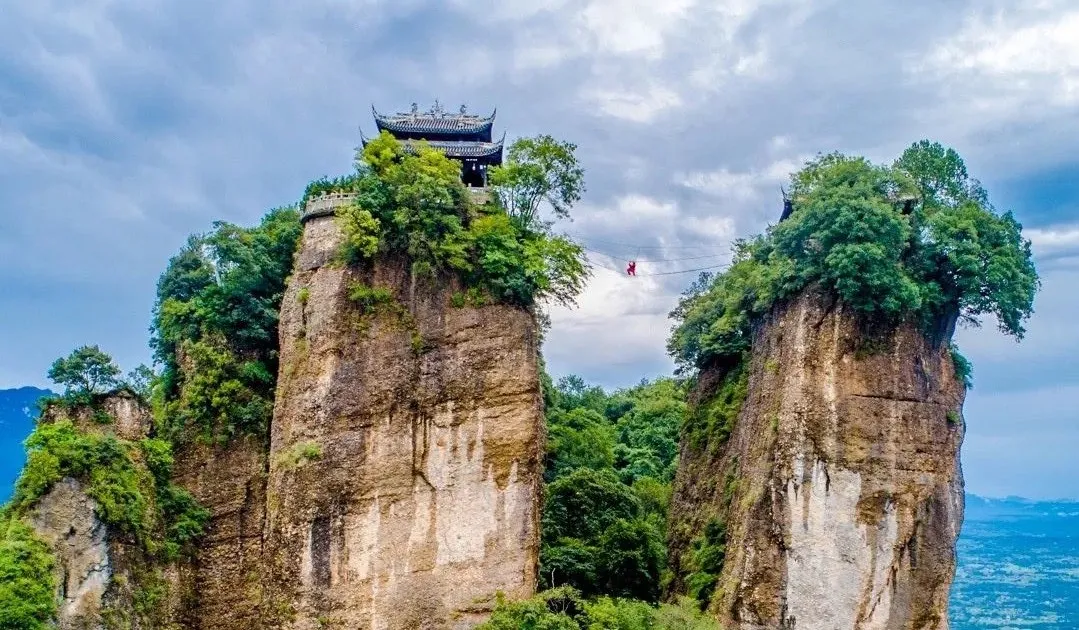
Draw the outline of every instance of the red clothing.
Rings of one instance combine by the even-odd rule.
[[[636,265],[635,261],[630,261],[628,265],[626,270],[627,274],[631,276],[635,276],[635,273]]]

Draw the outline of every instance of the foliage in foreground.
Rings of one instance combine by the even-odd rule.
[[[583,190],[583,174],[573,154],[574,146],[546,136],[518,140],[509,150],[505,166],[493,168],[490,177],[495,194],[490,204],[477,205],[460,179],[460,164],[421,142],[407,148],[386,132],[366,145],[357,162],[357,172],[350,177],[314,182],[306,193],[339,191],[356,193],[357,201],[337,214],[345,239],[345,257],[351,262],[363,262],[378,254],[405,255],[415,276],[458,275],[467,288],[483,291],[491,301],[529,307],[545,298],[571,305],[589,274],[580,245],[551,232],[551,223],[540,219],[541,202],[548,201],[556,218],[565,218]]]
[[[927,332],[946,342],[955,319],[976,326],[984,316],[993,316],[1001,331],[1021,340],[1039,282],[1028,241],[1022,237],[1020,225],[1010,213],[997,213],[979,183],[968,176],[963,160],[953,150],[925,141],[910,146],[892,166],[874,165],[863,158],[834,154],[818,157],[793,176],[791,195],[794,211],[789,219],[770,228],[766,234],[737,244],[732,267],[715,277],[704,276],[688,290],[671,316],[678,322],[667,346],[683,370],[716,365],[734,365],[749,347],[752,325],[777,304],[814,285],[835,296],[868,322],[879,325],[906,320],[921,324]]]
[[[656,606],[640,601],[607,597],[585,600],[573,587],[559,587],[542,592],[527,600],[510,602],[501,597],[489,621],[477,627],[477,630],[719,630],[719,624],[703,615],[690,600],[681,600],[677,605],[667,604]]]
[[[0,628],[27,630],[43,630],[50,627],[56,611],[54,565],[55,561],[48,546],[34,535],[32,529],[5,509],[0,515]]]

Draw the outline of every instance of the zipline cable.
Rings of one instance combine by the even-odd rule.
[[[639,273],[634,276],[627,276],[628,277],[649,277],[664,276],[698,272],[724,268],[729,265],[726,264],[715,265],[691,269],[678,270],[665,272],[649,273]],[[627,275],[621,270],[615,269],[589,258],[589,262],[598,267],[621,276]]]
[[[617,260],[622,260],[628,262],[631,260],[638,262],[648,262],[652,263],[661,262],[676,262],[717,258],[725,257],[727,254],[714,254],[677,258],[655,259],[629,258],[617,255],[583,246],[583,249],[591,253],[608,257]]]
[[[708,251],[714,249],[708,245],[697,246],[689,246],[643,245],[635,243],[602,240],[600,239],[587,238],[580,236],[568,235],[578,242],[589,242],[599,244],[622,246],[634,249],[655,250],[689,250]]]

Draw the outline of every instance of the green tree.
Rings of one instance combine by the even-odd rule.
[[[590,274],[581,246],[567,238],[550,234],[549,225],[530,220],[525,221],[495,203],[477,207],[460,180],[460,164],[422,142],[401,143],[386,132],[368,143],[358,157],[356,175],[339,180],[343,190],[357,194],[354,204],[337,212],[344,237],[344,257],[351,262],[365,261],[380,252],[407,255],[415,275],[457,274],[473,294],[486,295],[491,301],[529,307],[546,298],[571,306]],[[558,169],[561,162],[550,154],[548,143],[566,150],[564,144],[549,139],[529,145],[535,169]],[[545,194],[559,203],[559,216],[567,216],[575,193],[549,190]],[[553,182],[570,176],[542,170]],[[580,180],[565,186],[583,186]],[[577,176],[584,177],[578,166]]]
[[[1002,331],[1021,339],[1039,284],[1029,244],[1021,235],[1021,227],[1010,213],[996,213],[979,183],[968,176],[965,165],[954,151],[926,141],[916,143],[892,166],[877,166],[862,158],[831,154],[812,160],[792,178],[793,215],[760,237],[738,243],[730,269],[714,278],[704,277],[689,289],[671,315],[679,322],[667,343],[681,370],[734,366],[749,347],[753,323],[775,306],[811,286],[827,292],[861,315],[863,323],[888,326],[905,319],[918,323],[939,342],[948,342],[957,317],[975,326],[985,314],[995,316]]]
[[[657,611],[653,621],[655,630],[721,630],[718,623],[706,613],[702,613],[692,599],[683,597],[675,604],[664,604]]]
[[[896,168],[911,176],[919,188],[922,206],[930,213],[941,208],[955,208],[969,201],[985,207],[989,205],[988,194],[977,180],[970,177],[964,161],[955,150],[928,140],[922,140],[911,144],[894,164]]]
[[[602,593],[602,560],[600,547],[571,537],[564,537],[553,541],[546,542],[541,547],[540,561],[541,569],[540,574],[541,584],[552,587],[568,585],[580,590],[584,594],[590,596]]]
[[[184,426],[197,426],[202,437],[215,436],[222,440],[239,432],[261,433],[269,420],[277,374],[278,312],[301,232],[298,210],[290,206],[273,210],[256,226],[249,228],[218,222],[211,233],[191,237],[159,279],[151,339],[156,361],[162,365],[157,414],[170,438],[179,439]],[[182,369],[178,358],[183,353],[186,362]]]
[[[645,519],[622,519],[615,522],[604,531],[599,541],[600,556],[602,560],[603,582],[602,592],[613,596],[654,602],[658,600],[661,574],[666,565],[666,550],[659,532]]]
[[[144,401],[150,401],[151,399],[153,386],[156,376],[152,368],[144,364],[141,364],[129,372],[124,381],[125,385]]]
[[[92,396],[105,393],[119,386],[121,371],[110,356],[101,350],[97,345],[79,347],[66,357],[58,359],[52,364],[48,372],[48,377],[55,383],[65,387],[65,397],[72,397],[80,399],[87,399]]]
[[[580,614],[583,604],[580,593],[569,587],[561,587],[539,593],[530,599],[511,602],[498,592],[496,607],[488,621],[476,627],[476,630],[580,630],[581,626],[576,619]]]
[[[546,477],[548,481],[564,475],[577,468],[589,468],[595,470],[610,469],[614,462],[614,429],[605,418],[592,410],[579,408],[566,412],[556,409],[549,417],[549,430],[547,468]]]
[[[665,562],[664,541],[673,472],[677,455],[677,436],[685,409],[685,384],[673,379],[660,379],[610,394],[574,375],[559,379],[557,384],[544,373],[548,428],[550,436],[546,475],[549,497],[544,507],[541,581],[548,586],[571,585],[588,597],[604,595],[636,596],[655,600]]]
[[[1022,237],[1021,226],[1010,212],[999,214],[992,209],[987,194],[978,181],[969,176],[964,161],[954,150],[924,140],[909,147],[895,163],[895,168],[907,174],[917,183],[921,201],[912,218],[916,230],[923,236],[914,243],[910,263],[920,277],[924,299],[935,319],[949,321],[958,315],[966,324],[977,326],[984,315],[995,315],[1000,331],[1021,339],[1025,334],[1024,321],[1032,314],[1034,297],[1040,283],[1033,261],[1030,243]]]
[[[489,621],[478,626],[478,630],[719,630],[718,624],[700,611],[690,599],[684,598],[676,604],[664,604],[656,607],[640,601],[602,596],[587,601],[572,587],[557,587],[540,593],[524,601],[509,601],[499,593],[494,611]]]
[[[54,567],[55,561],[47,544],[36,537],[32,529],[16,517],[5,516],[0,518],[0,628],[24,630],[44,630],[51,627],[56,612]]]
[[[565,537],[573,537],[585,540],[597,540],[610,525],[619,520],[635,518],[640,510],[640,504],[632,489],[621,483],[613,471],[607,470],[596,471],[584,468],[579,468],[556,480],[548,486],[543,521],[543,534],[554,539]]]
[[[502,207],[517,224],[526,229],[537,229],[539,220],[538,215],[541,203],[547,200],[556,218],[568,218],[571,207],[578,201],[585,190],[584,173],[575,155],[576,145],[556,140],[547,134],[531,138],[523,138],[516,141],[509,147],[504,165],[490,169],[489,179]]]
[[[582,625],[583,630],[651,630],[655,628],[654,621],[656,610],[651,606],[644,602],[625,599],[616,599],[605,596],[583,604],[585,621]]]
[[[558,399],[559,407],[566,410],[571,410],[583,407],[601,414],[605,413],[609,398],[601,387],[588,385],[580,376],[573,374],[559,378],[555,386],[559,394]]]
[[[901,263],[912,236],[912,228],[893,200],[900,190],[910,190],[913,184],[887,167],[873,166],[863,158],[853,158],[832,154],[809,163],[794,179],[792,193],[797,210],[788,220],[777,225],[771,232],[769,256],[784,268],[780,278],[768,278],[778,284],[777,296],[785,297],[810,284],[818,283],[857,310],[871,316],[893,317],[920,309],[920,296],[915,280]],[[793,268],[793,277],[786,275]]]

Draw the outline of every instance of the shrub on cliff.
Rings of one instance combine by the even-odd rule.
[[[0,628],[34,629],[50,627],[56,611],[53,552],[24,521],[48,492],[63,479],[74,479],[93,502],[96,517],[108,527],[109,538],[132,543],[142,554],[126,556],[126,563],[170,562],[189,550],[203,532],[210,514],[186,490],[172,483],[172,443],[156,437],[130,441],[113,435],[105,425],[113,420],[102,411],[103,401],[117,391],[107,392],[106,387],[121,387],[126,393],[135,390],[133,383],[119,380],[120,370],[109,356],[95,346],[84,346],[54,363],[48,376],[69,388],[64,397],[43,406],[48,411],[25,442],[27,458],[10,501],[0,509]],[[64,413],[76,418],[106,418],[104,423],[84,426],[64,417]],[[139,614],[149,615],[155,603],[135,604]],[[149,368],[137,370],[144,379]]]
[[[26,630],[43,630],[50,627],[56,612],[54,567],[55,561],[47,544],[36,537],[32,529],[18,518],[6,513],[0,515],[0,628]]]
[[[551,232],[551,223],[539,219],[540,202],[547,201],[556,218],[565,218],[583,190],[583,174],[573,155],[574,146],[545,136],[519,140],[510,147],[506,165],[493,169],[490,176],[494,197],[491,203],[478,206],[460,180],[460,164],[422,142],[407,148],[386,132],[366,145],[357,162],[357,172],[351,177],[316,181],[310,186],[304,196],[333,191],[356,193],[355,203],[337,213],[344,237],[344,255],[351,262],[363,262],[379,253],[405,255],[415,275],[458,274],[468,287],[485,291],[494,301],[528,307],[545,298],[569,305],[581,290],[589,272],[580,245]]]
[[[130,536],[149,552],[171,559],[202,533],[208,514],[198,505],[187,491],[171,483],[172,458],[170,445],[162,440],[148,439],[137,442],[121,439],[112,435],[82,432],[68,419],[40,424],[26,441],[27,462],[17,482],[15,493],[7,508],[14,515],[24,514],[61,479],[68,477],[79,480],[96,504],[96,512],[101,521]]]
[[[178,254],[172,258],[158,282],[151,341],[157,361],[164,367],[154,409],[164,432],[178,439],[190,427],[194,436],[223,440],[240,433],[263,433],[271,416],[277,369],[277,331],[279,306],[301,231],[298,211],[291,207],[270,211],[256,227],[246,228],[219,222],[212,233],[192,236]]]
[[[889,325],[904,319],[920,323],[928,333],[947,338],[955,318],[976,326],[983,316],[992,315],[1003,332],[1021,339],[1039,282],[1028,242],[1022,237],[1021,227],[1011,214],[996,212],[980,185],[968,176],[962,160],[953,150],[925,141],[910,146],[892,166],[874,165],[863,158],[832,154],[814,159],[792,177],[792,215],[760,236],[737,243],[731,268],[713,278],[705,275],[687,291],[671,315],[678,323],[667,346],[683,370],[719,364],[735,365],[750,343],[752,324],[777,304],[814,285],[843,301],[868,323]]]

